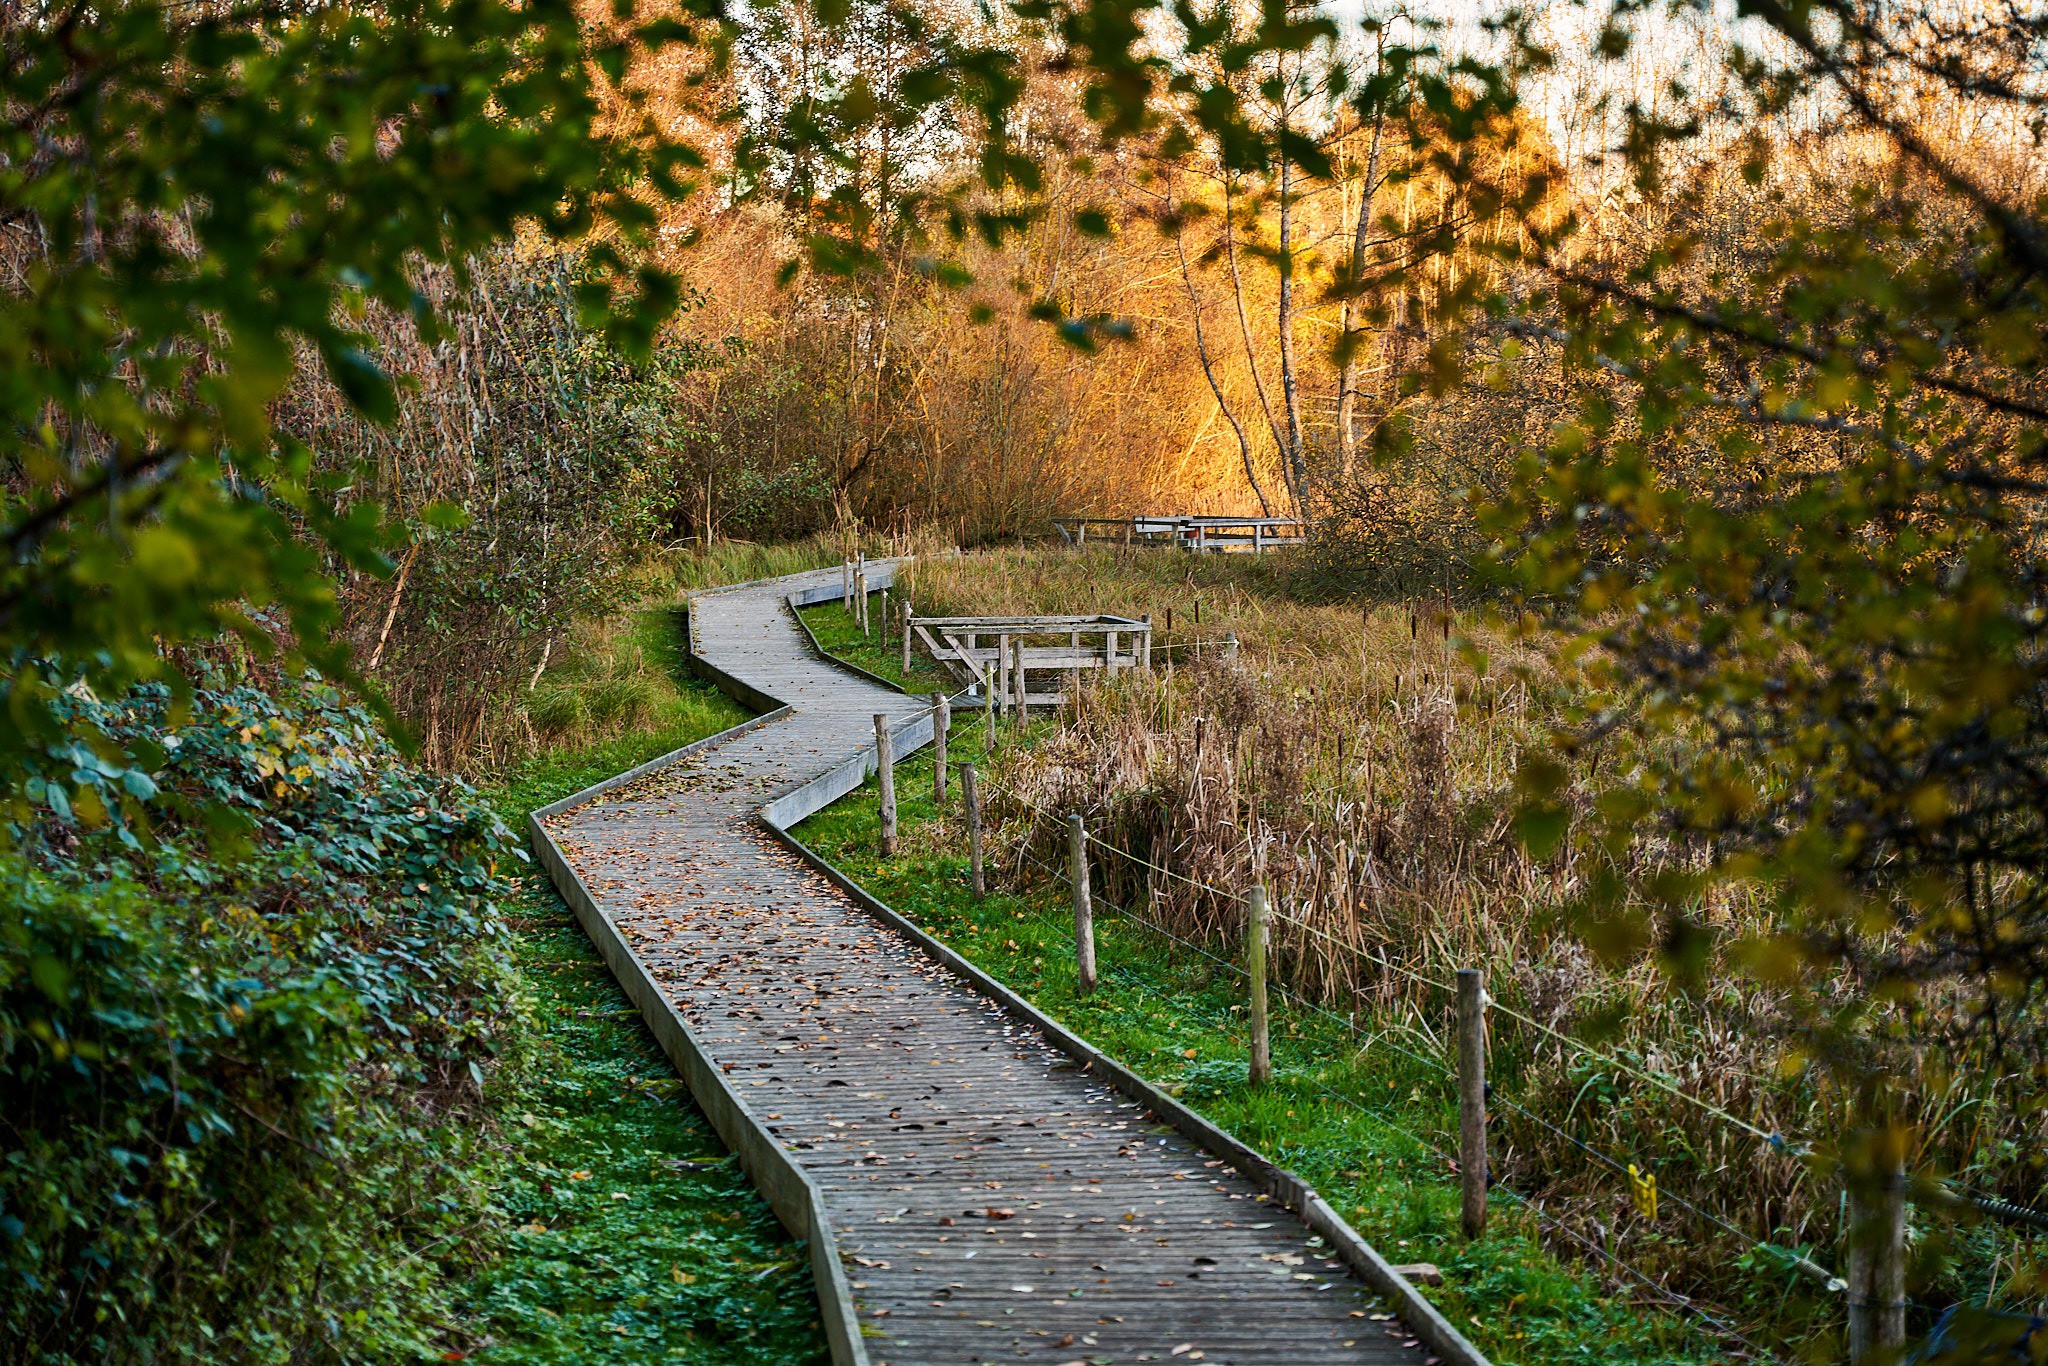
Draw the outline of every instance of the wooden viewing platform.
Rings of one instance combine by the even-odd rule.
[[[1112,678],[1124,668],[1150,669],[1152,627],[1149,617],[1136,619],[1108,616],[921,617],[906,615],[904,643],[906,673],[912,637],[923,642],[931,657],[985,701],[992,695],[997,709],[1006,714],[1039,706],[1056,707],[1072,701],[1083,672],[1100,672]],[[1067,684],[1046,689],[1047,675]],[[1038,691],[1030,691],[1029,679],[1038,675]]]
[[[1055,516],[1050,521],[1069,546],[1085,545],[1092,526],[1098,539],[1122,545],[1168,545],[1194,552],[1259,554],[1300,544],[1303,526],[1299,518],[1171,515],[1115,518]]]
[[[988,1362],[1398,1363],[1485,1366],[1478,1352],[1306,1185],[1102,1054],[862,891],[783,832],[857,786],[874,765],[874,715],[886,716],[899,754],[928,742],[930,704],[839,668],[808,649],[791,608],[840,596],[837,569],[693,596],[688,620],[691,666],[764,715],[536,812],[528,831],[541,860],[711,1120],[787,1227],[807,1240],[826,1336],[839,1366]],[[875,565],[868,588],[890,584],[891,566]]]

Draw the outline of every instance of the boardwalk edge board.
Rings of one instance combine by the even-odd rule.
[[[791,713],[786,705],[693,743],[530,814],[527,833],[544,869],[715,1129],[790,1234],[806,1240],[824,1330],[834,1366],[869,1366],[850,1284],[822,1193],[717,1068],[685,1019],[667,999],[645,965],[600,910],[593,896],[543,827],[543,819],[582,804],[634,778],[668,766]]]
[[[785,596],[784,601],[791,611],[809,648],[817,658],[834,666],[853,673],[867,681],[901,695],[910,696],[909,692],[899,684],[878,675],[848,660],[834,656],[824,649],[799,609],[839,596],[836,592],[829,597],[820,599],[813,593],[792,593]]]
[[[914,694],[900,684],[871,672],[824,649],[800,609],[831,601],[841,596],[840,592],[827,585],[825,590],[817,589],[801,590],[784,595],[784,599],[814,657],[837,668],[850,672],[871,683],[903,696],[926,696],[922,693]],[[955,710],[976,710],[979,704],[962,703],[968,690],[947,694],[949,706]],[[888,566],[888,581],[872,586],[870,592],[894,585],[894,564]]]
[[[998,1004],[1007,1014],[1039,1032],[1053,1044],[1130,1099],[1148,1108],[1153,1115],[1254,1180],[1280,1205],[1301,1217],[1353,1270],[1391,1302],[1398,1315],[1447,1366],[1490,1366],[1486,1357],[1307,1183],[1099,1050],[870,893],[764,813],[761,819],[777,840],[837,886],[859,906],[917,946],[925,954]]]
[[[841,1249],[821,1190],[737,1093],[544,829],[542,822],[625,784],[791,715],[793,707],[718,667],[699,653],[695,616],[685,608],[688,667],[760,715],[573,794],[529,815],[528,835],[544,868],[722,1139],[791,1234],[806,1239],[827,1342],[835,1366],[870,1366]],[[851,898],[856,906],[902,935],[922,952],[1131,1099],[1220,1159],[1231,1163],[1330,1244],[1337,1256],[1387,1299],[1401,1320],[1448,1366],[1490,1366],[1486,1358],[1306,1183],[1095,1048],[869,893],[789,833],[788,829],[861,785],[877,765],[872,747],[761,807],[754,818],[780,843]],[[933,722],[927,713],[890,732],[899,757],[930,743]],[[832,600],[841,590],[829,583],[784,596],[783,603],[816,646],[796,607]],[[871,564],[874,588],[894,582],[894,563]],[[774,583],[772,579],[691,593],[719,592]],[[865,673],[820,650],[831,665]]]

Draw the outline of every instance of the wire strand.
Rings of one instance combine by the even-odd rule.
[[[1666,1200],[1797,1271],[1811,1266],[1831,1292],[1845,1289],[1843,1282],[1809,1260],[1749,1233],[1672,1192],[1659,1192]],[[1446,1060],[1422,1055],[1379,1032],[1368,1029],[1275,983],[1275,994],[1301,1008],[1327,1018],[1355,1036],[1386,1045],[1426,1068],[1440,1072],[1448,1079],[1455,1080]],[[1496,1187],[1545,1218],[1579,1242],[1594,1249],[1680,1306],[1720,1326],[1756,1351],[1754,1344],[1642,1273],[1575,1232],[1503,1182]],[[1497,1102],[1532,1122],[1617,1173],[1628,1174],[1627,1165],[1503,1095]],[[1243,968],[1102,897],[1092,897],[1096,903],[1241,976],[1249,976]],[[1022,857],[1054,879],[1072,883],[1072,873],[1052,866],[1026,849],[1019,850]],[[1389,1122],[1318,1080],[1311,1084],[1324,1094],[1383,1123]],[[1392,1125],[1404,1135],[1449,1162],[1449,1154],[1407,1129]]]
[[[1773,1151],[1796,1159],[1810,1154],[1813,1145],[1765,1129],[1683,1089],[1682,1083],[1629,1063],[1559,1031],[1502,1003],[1489,991],[1486,1002],[1493,1010],[1617,1071],[1649,1083],[1677,1099],[1761,1139]],[[1456,989],[1450,984],[1394,961],[1374,949],[1346,942],[1305,921],[1281,912],[1272,912],[1272,920],[1300,930],[1331,945],[1417,983],[1450,993]],[[1084,830],[1086,840],[1131,862],[1232,902],[1243,904],[1245,898],[1214,885],[1158,865]],[[1054,814],[1009,786],[990,781],[989,785],[1037,815],[1056,818]]]

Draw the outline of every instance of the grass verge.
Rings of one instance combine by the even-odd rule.
[[[493,1079],[490,1098],[502,1125],[502,1174],[492,1192],[507,1233],[460,1298],[470,1359],[496,1363],[813,1363],[827,1359],[803,1244],[788,1237],[715,1134],[568,909],[542,874],[528,872],[510,916],[513,950],[533,1023],[530,1056]],[[667,676],[647,731],[542,754],[504,773],[489,794],[506,821],[523,832],[529,811],[746,718],[746,713],[714,690],[682,676],[675,613],[636,613],[631,636]]]
[[[835,601],[802,609],[800,615],[824,651],[913,693],[958,692],[960,684],[921,651],[914,651],[910,671],[903,671],[900,638],[892,629],[888,644],[882,643],[879,600],[871,610],[872,633],[863,635],[854,616]]]

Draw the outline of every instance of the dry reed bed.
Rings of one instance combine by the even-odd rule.
[[[1568,928],[1571,899],[1588,871],[1570,854],[1539,864],[1520,847],[1509,824],[1517,750],[1542,738],[1570,687],[1536,651],[1438,603],[1319,608],[1283,600],[1273,564],[1108,550],[1018,550],[920,561],[907,579],[919,611],[962,614],[1104,612],[1154,617],[1156,670],[1086,690],[1055,739],[1002,753],[991,786],[999,840],[1014,878],[1028,883],[1064,861],[1064,814],[1081,810],[1104,845],[1095,862],[1101,895],[1217,952],[1235,954],[1245,914],[1235,895],[1262,879],[1274,895],[1276,970],[1288,988],[1381,1034],[1429,1060],[1447,1057],[1453,972],[1479,965],[1501,1006],[1593,1045],[1619,1068],[1497,1010],[1492,1021],[1497,1175],[1591,1241],[1681,1293],[1711,1299],[1774,1330],[1839,1305],[1766,1254],[1734,1270],[1754,1245],[1674,1205],[1684,1200],[1756,1238],[1836,1262],[1837,1194],[1832,1184],[1746,1128],[1824,1144],[1842,1127],[1843,1099],[1813,1073],[1783,1069],[1768,998],[1733,973],[1710,974],[1704,992],[1673,992],[1648,959],[1619,967],[1597,963]],[[1956,1069],[1928,1075],[1922,1098],[1928,1161],[1979,1180],[2002,1145],[2028,1141],[2028,1124]],[[1635,1208],[1626,1175],[1586,1152],[1587,1147],[1655,1174],[1663,1196],[1654,1225]],[[1711,910],[1726,929],[1756,928],[1761,907],[1736,899]],[[1647,836],[1629,858],[1639,866],[1678,855]],[[1235,664],[1219,648],[1226,632],[1240,641]],[[1630,1071],[1666,1078],[1681,1098]]]

